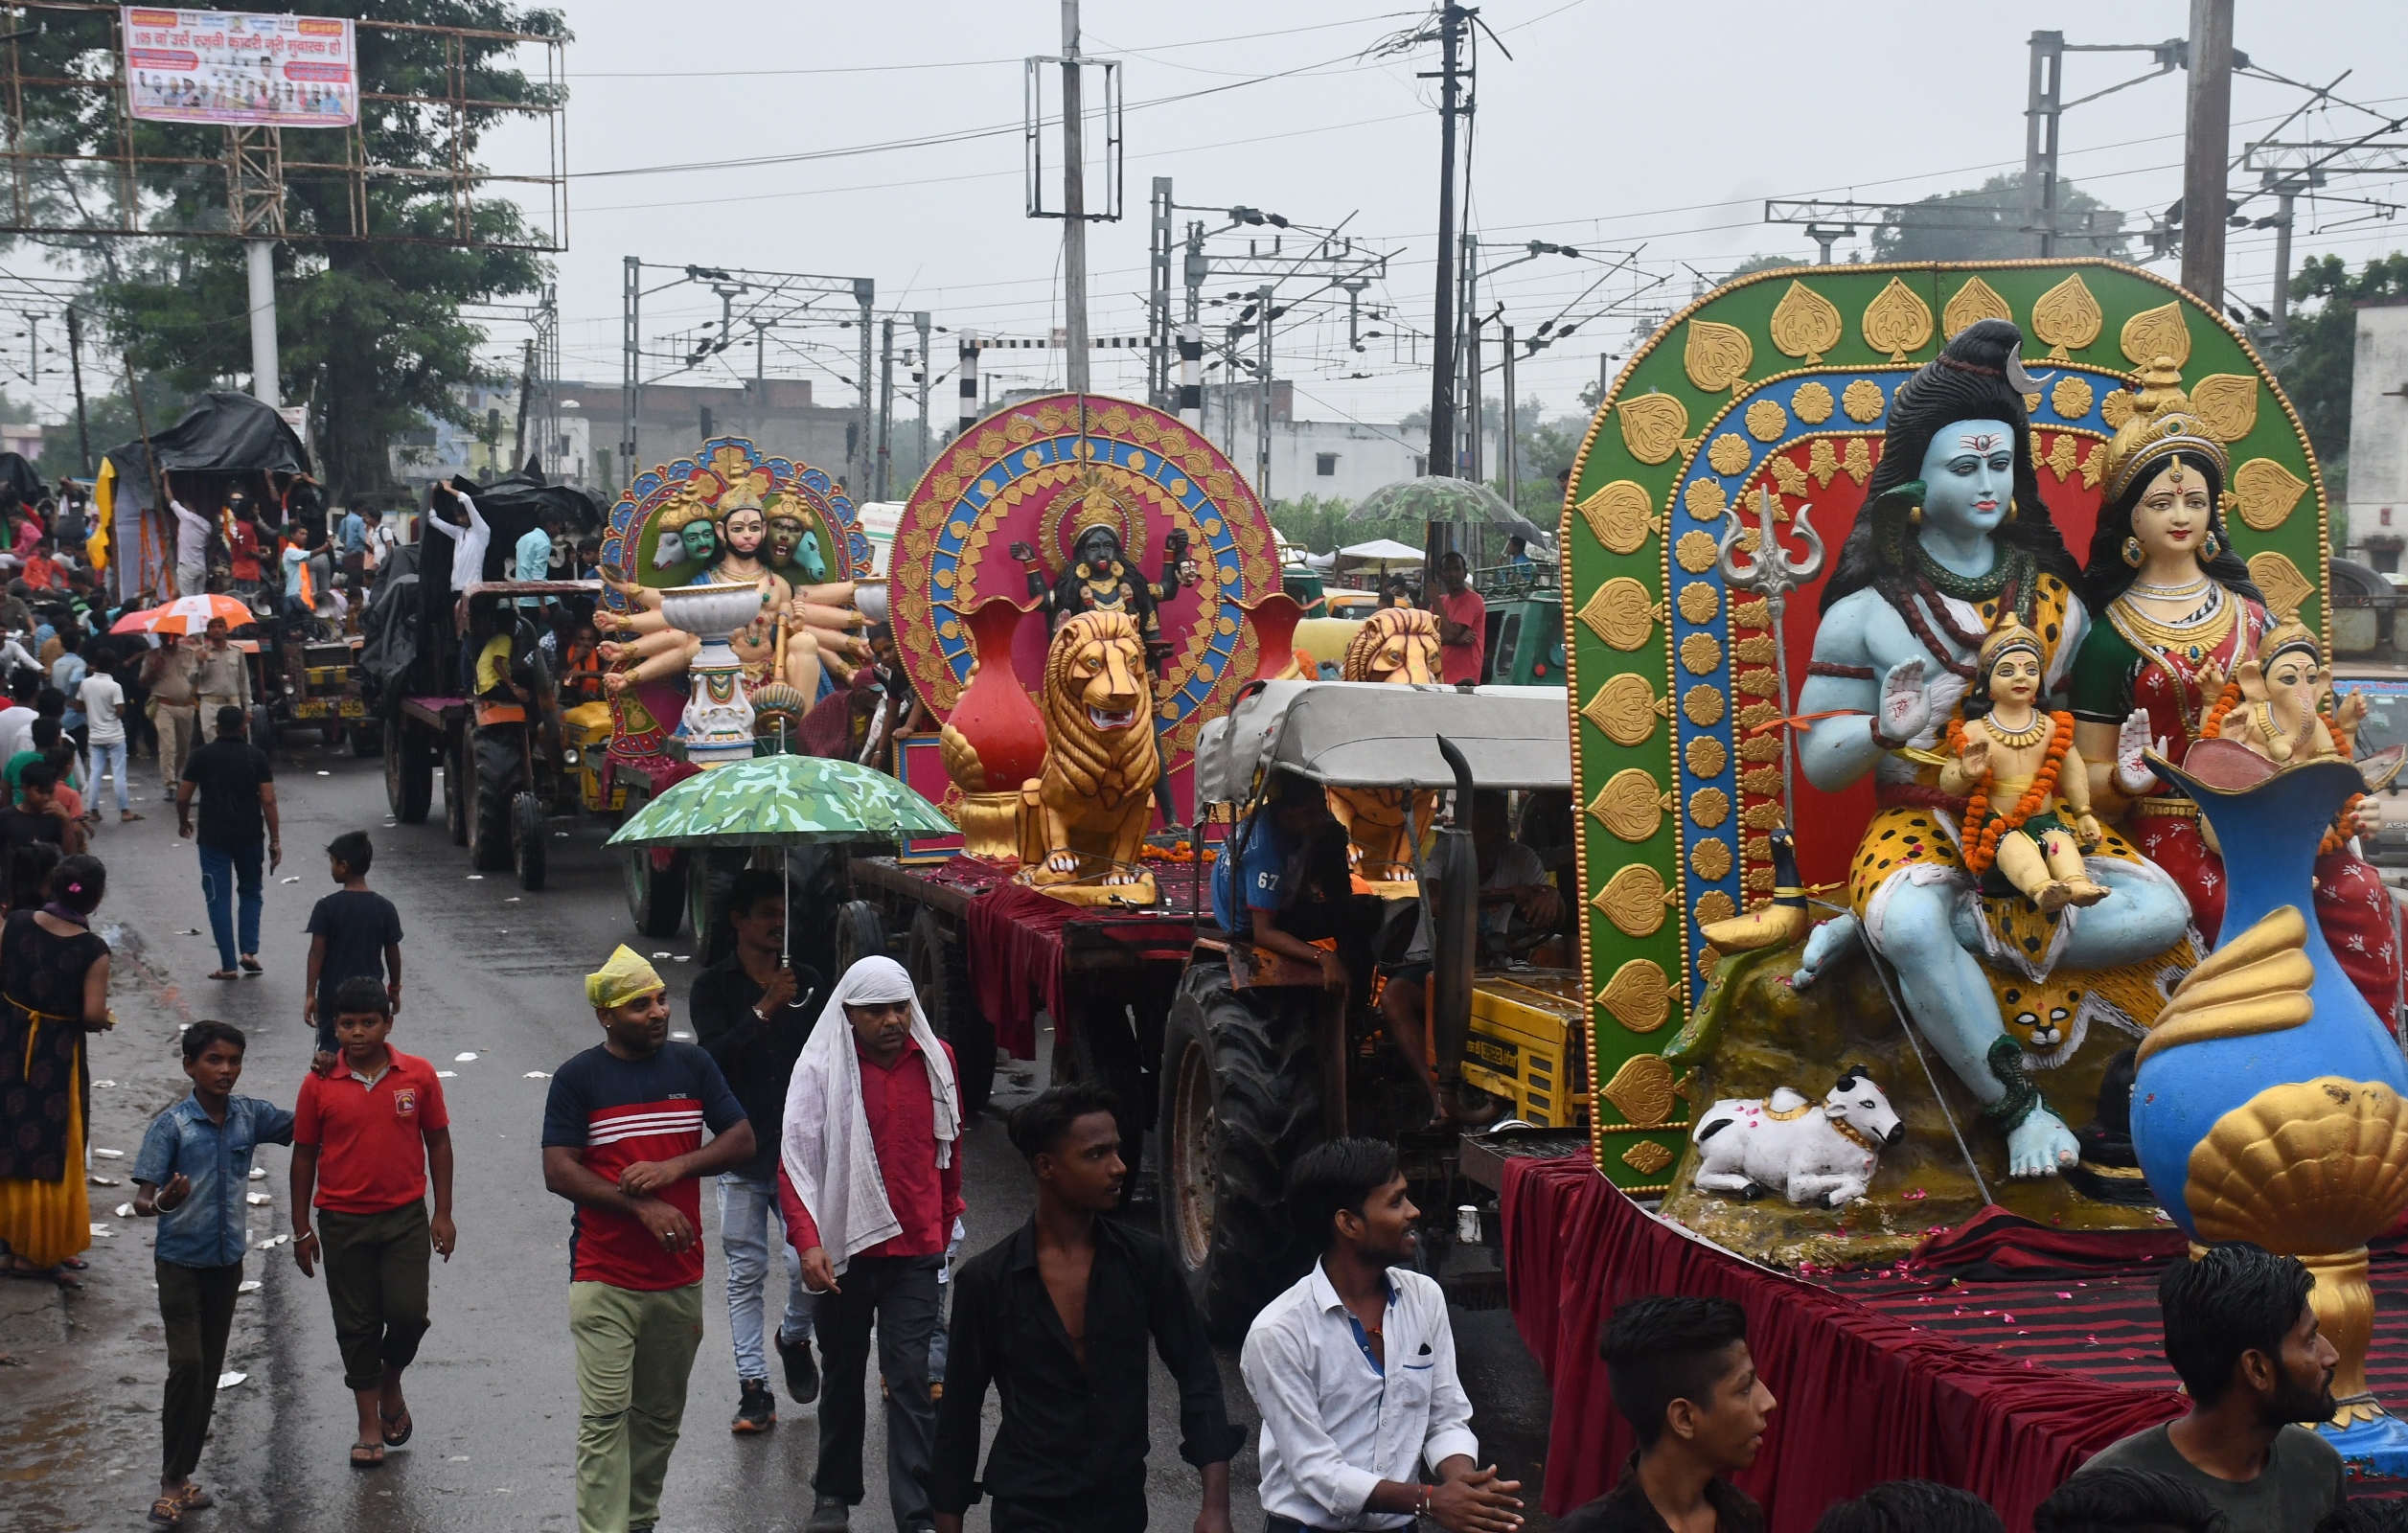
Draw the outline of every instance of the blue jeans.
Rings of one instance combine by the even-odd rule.
[[[203,891],[213,935],[219,953],[221,971],[235,971],[240,954],[258,952],[263,901],[263,871],[265,850],[264,841],[227,847],[202,844],[198,849]],[[241,948],[235,946],[238,905],[241,936]]]
[[[122,815],[128,811],[127,746],[124,740],[112,743],[94,742],[90,746],[90,768],[86,788],[87,799],[97,799],[99,786],[103,776],[111,776],[114,783],[117,806]]]
[[[771,1241],[784,1252],[789,1284],[779,1334],[790,1344],[813,1335],[814,1295],[802,1285],[799,1255],[785,1238],[775,1180],[727,1173],[718,1178],[718,1203],[722,1246],[727,1267],[727,1297],[735,1361],[740,1381],[769,1379],[764,1338],[765,1300]]]

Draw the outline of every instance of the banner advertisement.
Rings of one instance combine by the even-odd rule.
[[[291,127],[341,127],[357,123],[359,90],[354,23],[347,18],[126,7],[122,12],[126,51],[125,69],[131,115],[139,121]]]

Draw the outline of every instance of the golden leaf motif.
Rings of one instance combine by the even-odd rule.
[[[1829,389],[1822,383],[1810,381],[1800,386],[1793,392],[1790,410],[1802,422],[1810,425],[1819,424],[1828,420],[1835,407],[1835,400]]]
[[[1742,664],[1773,664],[1777,658],[1775,641],[1768,633],[1740,639],[1733,646],[1733,657]]]
[[[1710,635],[1704,633],[1691,633],[1680,645],[1680,659],[1684,668],[1694,675],[1710,675],[1720,667],[1722,660],[1722,650],[1719,642]]]
[[[2032,313],[2032,332],[2051,348],[2051,359],[2066,360],[2071,351],[2086,349],[2096,340],[2103,321],[2103,312],[2077,272],[2050,289],[2035,303]]]
[[[1649,599],[1646,587],[1636,579],[1621,575],[1606,581],[1580,609],[1578,614],[1597,635],[1615,649],[1625,652],[1634,651],[1650,639],[1659,610]]]
[[[2038,412],[2043,398],[2038,391],[2023,393],[2021,397],[2028,417]]]
[[[1674,1153],[1654,1140],[1640,1140],[1627,1148],[1619,1158],[1640,1176],[1652,1176],[1660,1172],[1675,1158]]]
[[[1866,485],[1872,468],[1872,464],[1868,440],[1862,437],[1850,438],[1843,460],[1843,469],[1860,485]]]
[[[1710,621],[1720,609],[1720,592],[1712,583],[1702,581],[1686,583],[1679,595],[1677,605],[1682,615],[1692,624],[1703,625]]]
[[[1003,433],[990,427],[981,431],[976,442],[978,453],[983,458],[989,458],[1001,454],[1010,444]]]
[[[1759,698],[1772,698],[1778,690],[1777,673],[1770,667],[1744,669],[1736,675],[1735,684],[1738,691],[1744,695]]]
[[[2135,367],[2146,367],[2158,356],[2167,357],[2177,370],[2187,363],[2192,347],[2180,300],[2137,313],[2125,321],[2120,332],[2120,349]]]
[[[1736,716],[1738,729],[1743,732],[1752,732],[1768,724],[1779,716],[1779,710],[1772,702],[1757,702],[1742,706]]]
[[[1746,838],[1743,847],[1743,855],[1748,860],[1760,862],[1769,860],[1771,857],[1771,845],[1769,836],[1751,836]]]
[[[2013,320],[2013,314],[2006,300],[1979,276],[1971,278],[1951,297],[1943,308],[1941,325],[1943,335],[1951,338],[1977,322],[1986,319]]]
[[[1784,823],[1784,815],[1780,805],[1777,803],[1766,803],[1754,806],[1746,810],[1741,816],[1742,823],[1751,829],[1767,830],[1778,827]]]
[[[1624,865],[1602,888],[1591,904],[1606,915],[1621,932],[1633,938],[1645,938],[1660,929],[1665,920],[1666,885],[1663,876],[1653,867],[1640,862]]]
[[[1684,357],[1686,375],[1697,388],[1710,392],[1736,388],[1753,359],[1753,345],[1746,332],[1734,326],[1697,318],[1688,323]]]
[[[1735,433],[1727,432],[1717,436],[1707,450],[1707,461],[1717,474],[1735,475],[1744,470],[1751,460],[1752,451],[1744,438]]]
[[[1786,355],[1804,359],[1810,365],[1821,363],[1822,354],[1830,350],[1841,339],[1844,324],[1841,312],[1831,302],[1795,279],[1770,316],[1768,329],[1775,345]]]
[[[2104,444],[2094,444],[2084,455],[2081,467],[2081,482],[2087,488],[2097,488],[2100,483],[2103,473],[2105,448]]]
[[[1770,604],[1765,598],[1756,597],[1739,600],[1731,606],[1731,622],[1736,627],[1746,629],[1764,629],[1770,624]]]
[[[1617,406],[1622,437],[1628,451],[1640,462],[1652,465],[1664,462],[1678,450],[1688,428],[1687,410],[1674,396],[1651,394],[1622,400]]]
[[[1738,754],[1742,760],[1753,762],[1770,762],[1777,760],[1780,752],[1780,740],[1777,735],[1768,734],[1743,738],[1738,744]]]
[[[1752,894],[1768,892],[1774,887],[1774,873],[1770,867],[1755,866],[1745,869],[1742,881],[1743,892]]]
[[[1588,806],[1588,811],[1620,839],[1635,843],[1646,842],[1658,834],[1671,795],[1661,790],[1655,779],[1642,769],[1634,767],[1622,769],[1608,781]]]
[[[1623,964],[1595,998],[1596,1002],[1626,1029],[1636,1033],[1649,1033],[1663,1026],[1669,1017],[1669,980],[1661,965],[1650,959],[1637,958]]]
[[[1769,443],[1777,439],[1788,426],[1787,413],[1777,401],[1768,399],[1759,399],[1749,406],[1744,415],[1744,421],[1749,432],[1758,440]]]
[[[1654,1128],[1665,1123],[1672,1113],[1676,1099],[1672,1067],[1659,1055],[1640,1054],[1625,1062],[1600,1092],[1621,1114],[1625,1123],[1641,1128]]]
[[[1781,494],[1800,498],[1808,493],[1806,474],[1788,456],[1777,454],[1768,458],[1766,466]],[[1786,507],[1777,507],[1777,519],[1786,519]]]
[[[1906,361],[1908,353],[1921,348],[1932,337],[1933,312],[1924,299],[1894,275],[1865,309],[1861,329],[1866,343],[1875,350],[1888,353],[1892,363]]]
[[[2088,415],[2096,397],[2091,384],[2083,379],[2070,375],[2059,378],[2051,391],[2051,404],[2055,414],[2065,420],[2080,420]]]
[[[2269,551],[2253,556],[2247,562],[2253,580],[2265,599],[2268,607],[2279,619],[2287,620],[2296,615],[2302,603],[2316,592],[2317,586],[2304,575],[2296,564],[2280,553]]]
[[[1709,787],[1699,789],[1690,796],[1688,811],[1691,820],[1702,828],[1711,829],[1717,827],[1728,817],[1730,810],[1729,796],[1719,788]]]
[[[1039,427],[1026,417],[1015,415],[1008,421],[1003,432],[1015,445],[1023,445],[1032,441],[1039,435]],[[1048,425],[1047,430],[1059,429]]]
[[[1884,396],[1878,384],[1869,379],[1860,378],[1849,383],[1841,396],[1841,409],[1849,419],[1860,423],[1868,423],[1879,417],[1885,406]]]
[[[1682,711],[1691,723],[1701,728],[1711,727],[1721,721],[1726,707],[1724,694],[1715,686],[1701,684],[1690,688],[1683,695]]]
[[[1635,554],[1658,526],[1647,492],[1634,480],[1622,479],[1611,482],[1580,501],[1577,508],[1597,540],[1617,555]]]
[[[2057,433],[2044,462],[2062,480],[2071,477],[2078,466],[2078,447],[2075,437],[2065,433]]]
[[[1646,679],[1636,673],[1626,672],[1615,674],[1581,711],[1616,744],[1637,747],[1652,736],[1658,718],[1668,717],[1669,700],[1657,698]]]
[[[2232,478],[2238,517],[2252,530],[2269,532],[2282,524],[2309,486],[2281,465],[2269,459],[2256,457],[2238,466]]]
[[[1707,987],[1714,983],[1716,968],[1722,955],[1709,944],[1704,944],[1696,950],[1694,961],[1700,986]]]
[[[1710,522],[1720,520],[1724,515],[1728,501],[1727,492],[1718,480],[1702,477],[1691,481],[1684,494],[1684,508],[1694,520]]]
[[[2248,435],[2254,427],[2258,412],[2259,381],[2254,375],[2217,374],[2202,377],[2188,388],[2193,408],[2207,431],[2221,442],[2234,443]]]
[[[1727,753],[1721,741],[1713,735],[1698,735],[1691,738],[1685,750],[1685,758],[1688,770],[1695,776],[1709,778],[1719,775],[1727,765]]]
[[[2119,429],[2132,418],[2137,408],[2135,393],[2128,388],[2111,388],[2100,402],[2100,415],[2103,423],[2111,429]]]
[[[1713,566],[1718,557],[1718,548],[1715,538],[1701,530],[1684,534],[1675,545],[1674,556],[1680,567],[1691,573],[1703,573]]]
[[[1043,461],[1042,452],[1030,447],[1021,455],[1021,467],[1028,471],[1039,468]]]
[[[1778,797],[1783,791],[1783,779],[1778,769],[1770,766],[1749,768],[1740,773],[1739,780],[1743,792],[1764,797]]]
[[[1817,437],[1810,446],[1807,470],[1819,484],[1826,488],[1839,470],[1839,464],[1830,437]]]
[[[1707,837],[1697,842],[1690,852],[1690,865],[1693,873],[1702,880],[1709,881],[1718,881],[1727,876],[1733,864],[1730,843],[1718,837]]]
[[[1708,890],[1695,903],[1695,918],[1701,927],[1714,924],[1729,919],[1736,913],[1735,904],[1730,896],[1719,890]]]

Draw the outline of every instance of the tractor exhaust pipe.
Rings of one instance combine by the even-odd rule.
[[[1442,1090],[1452,1094],[1461,1084],[1461,1064],[1468,1047],[1474,977],[1478,954],[1479,880],[1471,826],[1474,785],[1470,766],[1458,748],[1441,735],[1436,745],[1457,780],[1452,822],[1435,833],[1432,876],[1422,888],[1432,923],[1432,988],[1430,1022],[1436,1078]]]

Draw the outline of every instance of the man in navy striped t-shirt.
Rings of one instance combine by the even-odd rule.
[[[690,1371],[702,1331],[699,1178],[744,1164],[755,1151],[750,1124],[713,1059],[697,1045],[666,1041],[670,1013],[661,977],[624,945],[585,984],[606,1040],[562,1064],[551,1082],[542,1136],[545,1186],[575,1204],[571,1244],[570,1316],[580,1393],[577,1500],[579,1533],[639,1533],[654,1526],[669,1459],[678,1436]]]

